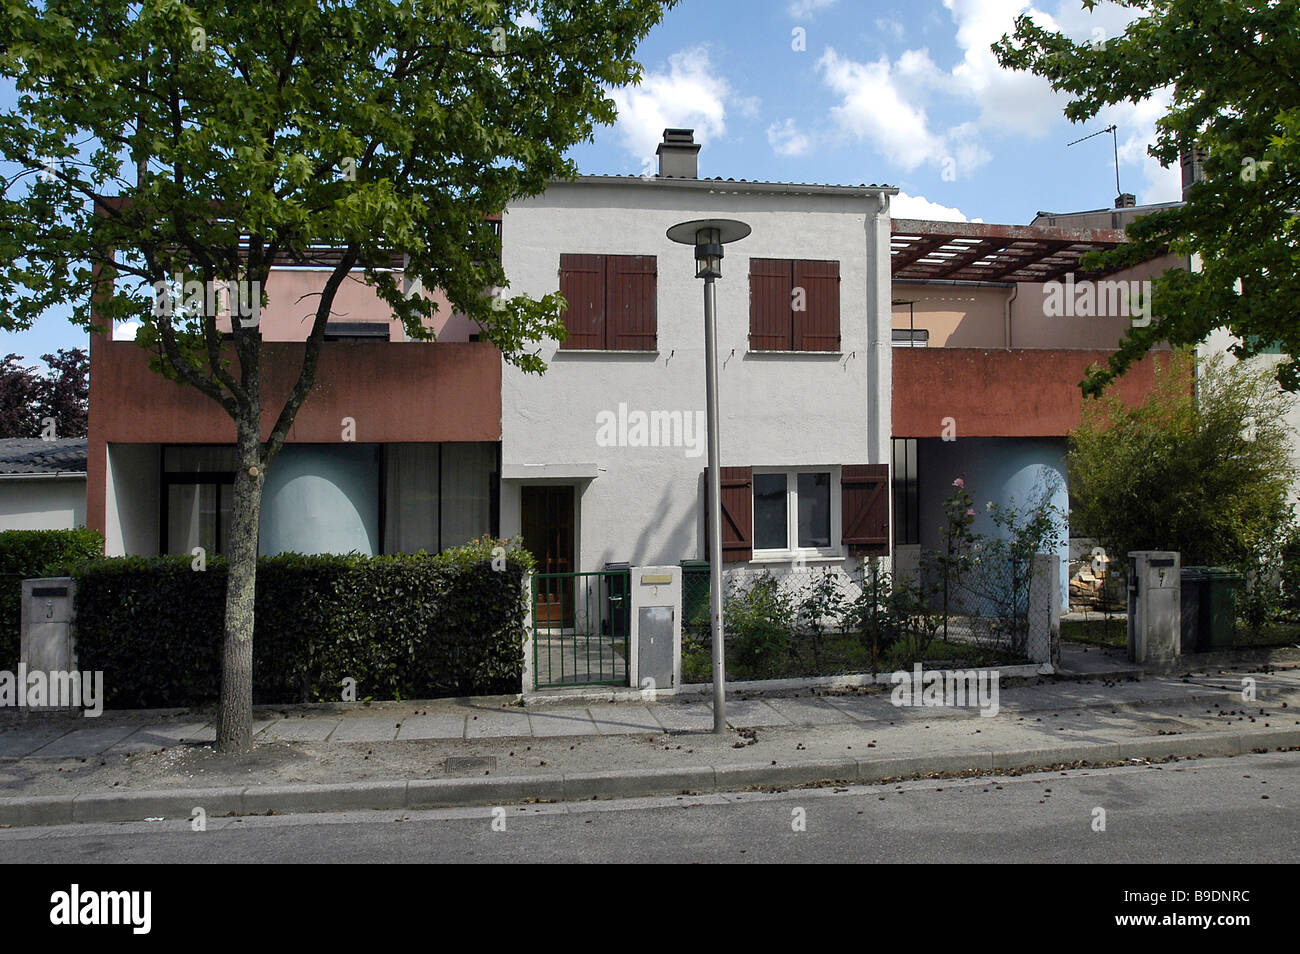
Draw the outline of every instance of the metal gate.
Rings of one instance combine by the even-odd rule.
[[[580,573],[539,573],[533,575],[532,598],[534,683],[536,689],[591,685],[629,685],[628,657],[630,629],[630,572],[624,569]]]

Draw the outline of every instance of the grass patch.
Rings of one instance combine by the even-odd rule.
[[[1127,648],[1127,618],[1107,617],[1103,615],[1083,619],[1061,620],[1060,633],[1062,640],[1108,648]]]

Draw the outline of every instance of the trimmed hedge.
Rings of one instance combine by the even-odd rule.
[[[63,574],[63,570],[81,561],[103,558],[104,538],[96,531],[84,528],[65,530],[9,530],[0,532],[0,615],[0,670],[16,670],[20,655],[22,583],[24,579]]]
[[[357,698],[402,699],[521,691],[526,607],[522,576],[532,569],[532,558],[519,545],[485,538],[442,553],[373,557],[284,555],[259,559],[255,616],[253,692],[257,704],[341,700],[343,678],[356,679]],[[79,668],[105,671],[106,702],[113,707],[193,706],[214,703],[219,696],[227,563],[212,558],[203,572],[192,570],[190,557],[104,559],[76,569],[76,632]]]

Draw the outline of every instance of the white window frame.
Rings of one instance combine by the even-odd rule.
[[[759,549],[756,544],[756,528],[751,528],[755,545],[752,549],[752,559],[756,562],[787,562],[800,557],[808,559],[837,559],[843,557],[843,549],[839,542],[841,538],[841,495],[838,490],[841,474],[839,465],[814,465],[793,467],[752,467],[753,478],[766,474],[784,474],[786,482],[787,547],[782,549]],[[798,479],[799,474],[829,474],[830,518],[830,545],[826,547],[798,547]],[[751,512],[753,522],[757,522],[757,507],[753,500],[751,487]]]

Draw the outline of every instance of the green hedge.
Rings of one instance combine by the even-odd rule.
[[[62,570],[81,561],[102,558],[104,539],[97,531],[79,528],[67,530],[9,530],[0,532],[0,615],[0,670],[16,670],[20,654],[22,580],[28,578],[62,574]]]
[[[402,699],[521,691],[526,606],[522,575],[532,570],[532,559],[520,546],[485,538],[443,553],[376,557],[283,555],[259,560],[255,617],[253,686],[255,703],[339,701],[344,677],[357,680],[357,698]],[[212,703],[218,699],[227,565],[220,557],[209,561],[205,571],[193,571],[189,557],[103,559],[77,568],[76,628],[79,668],[104,670],[107,705],[115,707],[191,706]],[[499,546],[507,548],[494,567],[493,552]]]

